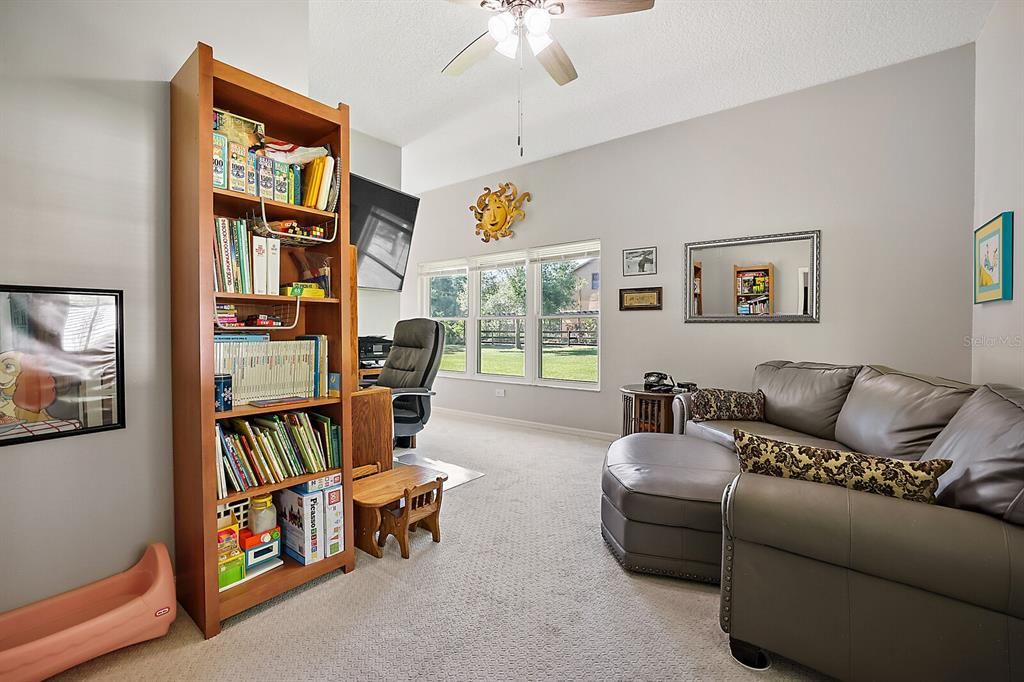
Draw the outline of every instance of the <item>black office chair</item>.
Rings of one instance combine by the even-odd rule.
[[[415,447],[415,435],[422,431],[431,414],[430,397],[436,394],[431,389],[439,367],[444,345],[444,330],[441,324],[431,319],[417,318],[397,322],[395,329],[391,349],[377,380],[362,382],[364,386],[374,385],[392,388],[394,432],[397,443],[405,447]]]

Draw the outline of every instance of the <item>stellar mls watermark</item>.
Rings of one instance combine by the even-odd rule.
[[[1024,335],[988,335],[974,336],[968,335],[963,337],[962,343],[965,347],[974,348],[1008,347],[1013,348],[1024,348]]]

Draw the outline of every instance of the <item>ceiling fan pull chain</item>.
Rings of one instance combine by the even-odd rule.
[[[520,156],[522,159],[524,155],[523,136],[523,104],[522,106],[523,92],[522,80],[523,74],[523,57],[524,49],[522,33],[520,30],[519,41],[520,39],[519,60],[518,83],[518,130],[517,141],[520,151]]]

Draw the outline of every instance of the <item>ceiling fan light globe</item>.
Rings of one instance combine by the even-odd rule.
[[[505,12],[492,16],[488,22],[488,33],[496,42],[501,43],[509,38],[512,34],[515,27],[515,20],[509,12]]]
[[[552,44],[552,39],[546,33],[544,34],[536,35],[530,32],[527,37],[532,53],[536,56],[540,54],[545,49]]]
[[[546,34],[550,28],[551,20],[549,13],[545,10],[535,6],[527,10],[524,16],[523,21],[530,35],[542,36]]]
[[[498,53],[510,59],[515,59],[518,51],[519,41],[519,36],[515,35],[509,35],[506,39],[498,43],[495,49]]]

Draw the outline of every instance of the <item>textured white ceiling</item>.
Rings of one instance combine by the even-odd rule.
[[[554,21],[552,31],[572,58],[581,77],[563,88],[553,83],[531,56],[523,72],[526,156],[520,159],[515,137],[518,64],[495,53],[457,79],[440,74],[441,68],[465,45],[485,30],[488,12],[439,0],[313,0],[310,4],[310,94],[319,100],[351,104],[353,128],[403,147],[403,187],[418,192],[657,127],[871,70],[974,41],[994,0],[658,0],[652,11],[613,17]]]

